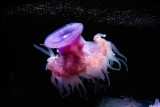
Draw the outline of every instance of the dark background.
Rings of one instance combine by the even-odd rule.
[[[83,98],[79,98],[78,91],[63,99],[59,94],[59,93],[56,89],[52,84],[50,80],[51,73],[49,71],[45,71],[46,60],[48,57],[33,47],[33,44],[42,44],[47,35],[48,35],[55,30],[67,24],[72,22],[76,22],[76,20],[64,20],[56,18],[50,18],[50,16],[35,17],[27,16],[10,16],[8,17],[4,15],[8,10],[20,5],[28,3],[45,2],[47,1],[34,0],[36,1],[18,0],[6,1],[0,3],[1,13],[1,21],[0,38],[1,45],[0,49],[2,66],[1,64],[0,77],[1,82],[0,87],[1,90],[0,93],[2,104],[13,106],[46,106],[44,107],[53,106],[94,106],[104,97],[120,97],[121,95],[129,97],[132,97],[137,100],[149,100],[153,101],[157,98],[160,98],[159,87],[160,83],[159,72],[159,43],[160,27],[159,25],[153,26],[141,26],[143,25],[133,27],[129,26],[122,26],[111,24],[108,25],[104,24],[92,23],[85,21],[85,18],[79,21],[84,24],[84,29],[82,35],[85,40],[91,41],[93,37],[96,33],[103,33],[107,34],[106,39],[112,42],[116,45],[120,52],[124,54],[128,59],[127,65],[129,70],[125,72],[125,68],[123,65],[121,71],[115,71],[109,70],[110,72],[111,87],[106,87],[104,83],[98,80],[97,83],[101,89],[95,94],[93,89],[94,85],[84,81],[87,91],[88,101]],[[125,8],[132,7],[135,9],[142,9],[144,8],[150,10],[153,12],[155,11],[158,17],[160,2],[153,0],[152,1],[146,0],[115,0],[113,1],[109,0],[103,1],[105,0],[87,0],[92,6],[105,6]],[[62,0],[58,0],[61,2]],[[102,89],[106,89],[105,91]]]

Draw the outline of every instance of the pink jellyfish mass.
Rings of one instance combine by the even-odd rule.
[[[127,61],[126,57],[119,52],[113,43],[104,39],[107,35],[99,33],[93,37],[94,42],[86,41],[85,41],[81,34],[83,30],[83,24],[81,23],[70,23],[63,27],[50,34],[45,40],[44,42],[44,46],[48,48],[48,51],[36,45],[34,45],[37,49],[41,51],[50,56],[47,60],[47,62],[46,69],[50,70],[52,74],[51,79],[52,82],[55,87],[59,90],[60,94],[64,97],[68,95],[73,91],[76,89],[79,90],[81,97],[81,93],[80,86],[81,86],[85,95],[86,95],[86,91],[83,83],[81,79],[79,78],[81,77],[92,80],[94,83],[94,78],[102,79],[103,80],[107,79],[108,80],[108,84],[110,84],[108,73],[107,69],[109,68],[115,70],[120,70],[121,68],[121,63],[123,63],[126,67],[127,70],[127,66],[125,62],[126,61]],[[111,67],[114,63],[115,62],[120,66],[117,68]],[[55,55],[53,51],[51,50],[55,48],[57,49],[57,54]],[[124,60],[121,59],[115,56],[119,56],[123,58]],[[63,94],[65,90],[66,94]]]

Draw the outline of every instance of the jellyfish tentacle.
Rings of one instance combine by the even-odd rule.
[[[112,59],[108,61],[112,64],[112,65],[109,65],[108,67],[113,70],[120,70],[121,68],[121,64],[115,56],[112,58],[110,58]],[[117,68],[112,67],[113,63],[116,62],[117,62],[117,63],[119,67]]]
[[[110,86],[110,81],[108,73],[110,72],[103,72],[108,82],[108,86]]]
[[[83,83],[80,81],[80,83],[79,83],[84,91],[84,92],[85,97],[84,95],[85,99],[88,99],[86,95],[86,90]]]
[[[66,90],[67,93],[66,94],[61,97],[64,98],[70,94],[70,89],[68,84],[65,84],[63,85]]]
[[[46,50],[34,44],[33,45],[34,47],[47,55],[50,56],[50,53]]]
[[[127,62],[125,62],[120,58],[117,57],[118,60],[122,62],[125,66],[127,71],[128,71],[128,67],[126,63]]]
[[[122,54],[121,54],[113,43],[111,43],[111,46],[114,52],[121,57],[125,59],[126,63],[127,62],[127,58]]]
[[[55,55],[51,48],[48,48],[50,56],[52,57],[56,56]]]
[[[95,35],[99,35],[101,37],[106,37],[106,34],[98,33]]]
[[[56,88],[56,89],[60,89],[58,87],[55,79],[57,78],[52,74],[51,80],[53,84]],[[61,93],[60,92],[60,94],[61,94]]]
[[[76,87],[79,93],[80,97],[81,99],[82,97],[81,91],[78,85],[77,83],[76,86]]]

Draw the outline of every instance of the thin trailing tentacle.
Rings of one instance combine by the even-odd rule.
[[[54,55],[55,57],[54,53],[51,48],[48,48],[48,52],[47,50],[40,47],[34,44],[33,44],[35,48],[36,48],[42,52],[48,55],[49,56],[53,57]],[[41,45],[42,45],[42,44],[41,43]]]
[[[80,82],[80,84],[82,88],[84,91],[85,99],[89,100],[88,99],[86,95],[86,90],[82,82]]]
[[[42,52],[49,56],[50,56],[50,55],[49,51],[46,50],[34,44],[33,45],[33,46]]]
[[[101,37],[104,37],[105,39],[106,35],[106,34],[99,33],[95,34]]]
[[[117,62],[117,63],[119,67],[117,68],[115,68],[110,65],[108,67],[113,70],[120,70],[121,68],[121,63],[115,58],[113,58],[111,62],[113,65],[113,62]]]
[[[61,97],[64,98],[70,94],[70,89],[68,84],[63,84],[65,88],[67,93],[66,94]]]
[[[118,55],[125,59],[126,63],[127,62],[127,58],[122,54],[121,54],[113,43],[111,43],[111,46],[114,52]]]
[[[55,56],[54,53],[51,48],[48,48],[50,56],[53,57],[51,56]]]
[[[110,86],[110,81],[109,77],[108,72],[103,72],[108,82],[108,86]]]
[[[80,95],[80,98],[82,98],[81,90],[80,89],[77,83],[76,87]]]
[[[109,64],[110,62],[110,66],[112,66],[114,63],[114,61],[110,60]]]
[[[125,66],[127,71],[128,71],[128,67],[126,63],[126,61],[125,63],[122,59],[118,58],[117,59],[122,62]]]

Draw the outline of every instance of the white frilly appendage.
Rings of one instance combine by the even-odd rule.
[[[79,84],[82,88],[84,93],[84,96],[87,100],[86,91],[84,85],[80,79],[79,76],[65,77],[58,77],[53,74],[52,75],[51,80],[54,85],[57,89],[58,91],[59,89],[59,91],[62,96],[62,98],[63,98],[69,95],[71,92],[71,90],[73,94],[75,90],[76,87],[76,91],[77,89],[80,95],[81,98],[82,96],[81,90],[79,86]],[[66,93],[63,95],[63,94],[65,88]],[[57,78],[57,82],[55,81]],[[64,89],[63,88],[64,86]]]
[[[85,61],[87,61],[84,63],[91,63],[87,68],[86,72],[80,74],[80,76],[84,77],[85,78],[93,80],[93,78],[98,78],[104,80],[105,80],[106,77],[108,81],[108,85],[110,85],[110,82],[108,73],[107,69],[109,68],[113,70],[120,70],[121,68],[121,63],[119,62],[122,62],[125,66],[128,72],[128,68],[126,62],[127,62],[127,58],[122,54],[120,53],[113,43],[102,38],[100,37],[106,37],[106,35],[98,33],[94,37],[94,42],[86,42],[84,46],[83,50],[86,54],[87,56]],[[117,68],[112,67],[112,66],[114,63],[115,62],[120,66]],[[125,59],[125,61],[115,56],[117,55]]]

